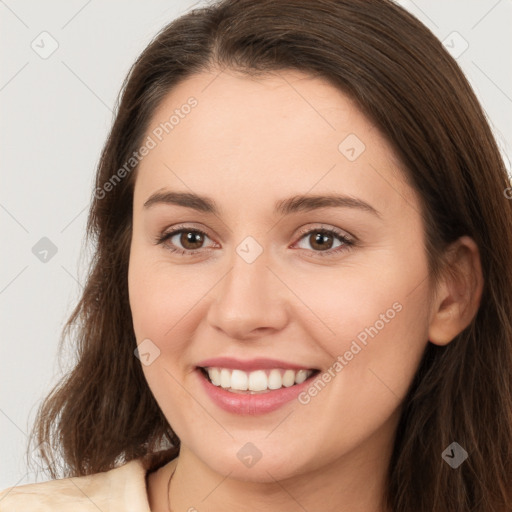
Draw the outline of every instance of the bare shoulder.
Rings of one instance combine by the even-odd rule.
[[[136,459],[109,471],[86,476],[61,479],[10,487],[0,492],[0,512],[31,512],[68,511],[85,512],[103,510],[121,510],[143,512],[150,512],[147,496],[145,477],[146,469],[140,459]]]

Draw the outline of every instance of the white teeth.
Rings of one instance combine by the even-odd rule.
[[[278,389],[282,387],[282,381],[281,372],[277,369],[272,369],[270,372],[268,379],[268,388],[272,390]]]
[[[211,368],[209,372],[209,375],[210,379],[214,385],[219,386],[220,386],[221,382],[219,369],[217,368]]]
[[[224,388],[230,388],[231,386],[231,371],[224,368],[220,370],[220,386]]]
[[[231,388],[238,390],[248,390],[248,378],[246,373],[242,371],[238,370],[233,370],[231,376]]]
[[[295,376],[295,383],[298,384],[299,384],[305,381],[307,378],[308,377],[307,370],[302,370],[302,369],[298,371]]]
[[[262,391],[268,388],[268,379],[264,371],[258,370],[249,373],[249,384],[248,388],[252,391]]]
[[[212,368],[205,368],[212,383],[217,386],[234,391],[239,391],[260,392],[279,389],[282,387],[290,387],[296,384],[300,384],[313,374],[313,370],[307,370],[303,369],[297,370],[285,369],[258,370],[250,372],[246,372],[238,369],[233,369],[210,367]]]
[[[282,378],[284,388],[285,387],[291,387],[295,382],[295,371],[291,370],[286,370]]]

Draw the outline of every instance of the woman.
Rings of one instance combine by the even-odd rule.
[[[166,27],[139,57],[126,80],[115,122],[101,157],[87,231],[98,244],[85,292],[67,326],[78,324],[78,364],[41,406],[33,434],[54,479],[60,455],[68,478],[7,489],[0,496],[2,510],[47,510],[228,511],[232,510],[417,511],[502,511],[511,509],[512,366],[512,208],[505,192],[511,184],[481,107],[457,64],[423,25],[390,0],[261,1],[227,0],[187,14]]]

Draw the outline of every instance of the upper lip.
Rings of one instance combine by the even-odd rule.
[[[298,370],[302,369],[307,370],[315,368],[309,366],[305,366],[275,359],[261,358],[257,358],[248,360],[244,360],[228,357],[218,357],[204,360],[198,363],[197,366],[202,368],[209,367],[216,367],[234,369],[239,369],[245,371],[251,371],[263,369],[271,369],[278,368]]]

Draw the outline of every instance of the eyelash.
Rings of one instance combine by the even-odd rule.
[[[321,227],[322,228],[317,228],[302,230],[299,234],[300,236],[298,240],[299,241],[307,235],[313,233],[318,233],[331,235],[343,243],[339,247],[325,251],[310,251],[316,256],[322,257],[335,255],[343,251],[349,250],[355,245],[355,241],[347,237],[337,230],[338,229]],[[157,237],[155,241],[157,245],[163,244],[175,235],[185,232],[200,233],[200,234],[209,238],[208,234],[202,230],[197,228],[192,228],[185,226],[177,226],[174,230],[163,234]],[[202,251],[204,249],[190,250],[186,250],[173,246],[167,246],[169,252],[185,256],[191,256]]]

